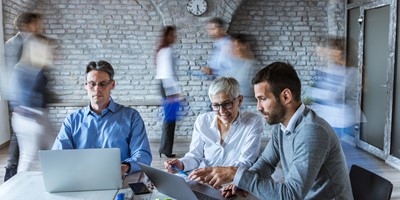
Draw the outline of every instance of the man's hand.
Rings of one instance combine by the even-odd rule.
[[[236,186],[232,184],[231,184],[227,186],[222,190],[222,196],[224,196],[226,198],[232,197],[233,196],[241,192],[238,191],[242,191],[242,193],[243,197],[247,197],[249,193],[249,192],[242,190],[241,190]]]
[[[172,160],[168,160],[164,162],[164,166],[167,171],[167,172],[172,173],[177,173],[177,171],[172,168],[173,165],[177,167],[178,169],[183,170],[184,168],[182,161],[181,161],[177,159],[170,159]]]
[[[202,72],[208,75],[212,75],[213,73],[211,68],[209,67],[202,67],[201,70]]]
[[[232,182],[236,173],[237,169],[237,167],[210,167],[206,168],[203,168],[195,170],[189,175],[190,180],[195,180],[200,182],[207,183],[215,188],[220,189],[222,184],[228,183]]]
[[[127,164],[121,164],[121,175],[123,178],[125,174],[128,173],[129,173],[130,166]]]

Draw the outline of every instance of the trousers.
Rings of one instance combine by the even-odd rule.
[[[162,134],[160,146],[159,151],[159,153],[162,153],[167,155],[172,154],[174,139],[174,135],[176,123],[175,121],[167,122],[169,121],[164,121],[163,124]]]
[[[38,151],[43,150],[50,149],[55,139],[55,135],[51,134],[48,122],[47,115],[45,111],[42,110],[36,113],[40,113],[33,117],[29,117],[25,115],[20,114],[16,112],[13,112],[12,117],[12,125],[16,134],[19,146],[19,152],[20,152],[17,172],[36,170],[32,166],[39,166]]]

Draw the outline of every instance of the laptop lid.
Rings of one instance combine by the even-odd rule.
[[[182,199],[198,199],[198,198],[193,191],[194,190],[201,193],[213,198],[218,199],[224,199],[220,191],[209,186],[198,183],[194,181],[186,182],[184,178],[149,166],[141,163],[138,163],[141,168],[158,190],[164,194],[179,200]]]
[[[104,148],[102,149],[81,149],[59,150],[43,150],[39,151],[39,156],[44,183],[46,191],[51,192],[64,192],[75,191],[98,190],[111,190],[122,188],[120,152],[119,148]]]

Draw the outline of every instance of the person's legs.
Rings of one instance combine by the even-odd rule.
[[[19,147],[16,134],[15,133],[12,129],[11,131],[11,137],[8,150],[8,163],[6,167],[6,171],[4,177],[4,182],[5,182],[17,173],[18,164],[19,156]]]
[[[165,154],[168,158],[168,156],[174,157],[174,155],[172,153],[173,148],[174,136],[176,122],[174,121],[170,122],[164,121],[163,125],[161,141],[159,151],[161,157],[161,154]]]
[[[333,127],[336,133],[338,134],[339,138],[341,138],[346,134],[350,136],[355,136],[355,133],[357,129],[357,126],[355,125],[354,125],[347,127],[343,128],[339,128]]]
[[[6,170],[4,177],[4,182],[5,182],[17,173],[18,164],[19,158],[19,147],[17,137],[12,125],[11,120],[11,118],[9,120],[11,136],[8,151],[8,156]],[[10,108],[9,112],[10,116],[12,115],[13,107],[9,101],[8,102],[8,107]]]
[[[24,171],[33,171],[35,166],[39,166],[38,161],[39,161],[38,156],[38,150],[40,150],[42,145],[42,141],[46,139],[47,133],[46,127],[42,126],[44,125],[39,122],[43,121],[40,116],[34,118],[23,116],[19,114],[13,113],[12,119],[12,123],[15,128],[15,131],[18,139],[20,151],[18,170],[17,171],[18,173]]]
[[[344,128],[343,133],[349,135],[349,136],[353,136],[354,138],[355,134],[356,130],[357,130],[357,126],[355,125],[354,125]]]
[[[337,134],[340,139],[343,135],[343,130],[345,129],[341,128],[333,127],[333,128]]]

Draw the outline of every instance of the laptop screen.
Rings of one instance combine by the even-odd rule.
[[[138,163],[141,168],[157,189],[159,191],[167,195],[177,199],[201,199],[195,194],[194,190],[195,191],[207,196],[211,199],[224,199],[220,191],[213,188],[193,181],[188,183],[181,177],[149,166],[141,163]]]
[[[39,151],[39,155],[42,173],[46,191],[51,192],[83,191],[88,190],[102,190],[117,189],[122,187],[120,152],[119,148],[106,148],[102,149],[82,149],[60,150],[43,150]]]

